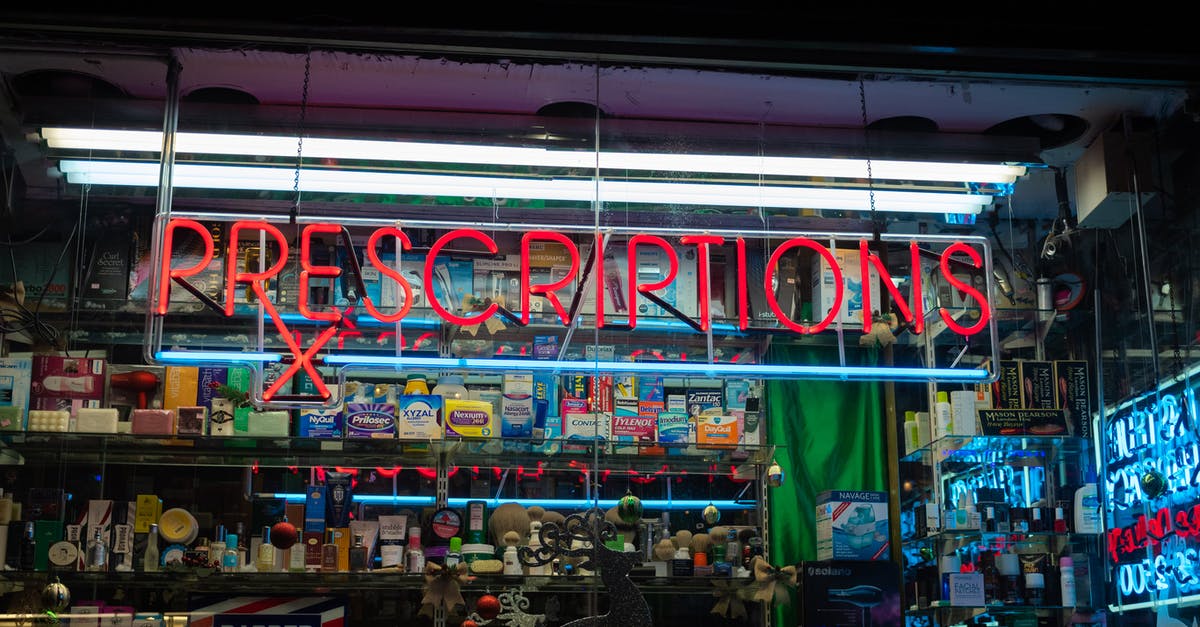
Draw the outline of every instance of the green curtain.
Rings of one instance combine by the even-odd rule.
[[[882,387],[879,383],[805,380],[769,380],[766,389],[771,442],[776,445],[776,460],[786,473],[785,483],[770,494],[770,556],[775,565],[781,566],[816,559],[815,503],[817,494],[826,490],[887,490],[887,441],[883,413]],[[770,349],[769,364],[820,365],[838,361],[836,352],[806,347],[777,346]],[[798,599],[793,597],[793,602],[776,610],[775,625],[783,627],[797,626]]]

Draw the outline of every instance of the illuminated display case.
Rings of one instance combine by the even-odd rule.
[[[1023,621],[1089,622],[1094,612],[1105,609],[1104,579],[1099,558],[1104,544],[1096,486],[1096,453],[1090,439],[1076,436],[975,436],[944,436],[902,458],[901,540],[905,582],[904,604],[908,625],[949,625],[971,621],[1019,624]]]

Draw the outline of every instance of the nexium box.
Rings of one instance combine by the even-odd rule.
[[[816,508],[817,560],[889,560],[888,492],[866,491],[826,491],[818,495]]]

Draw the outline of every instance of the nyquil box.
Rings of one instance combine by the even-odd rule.
[[[876,491],[825,491],[817,496],[816,513],[817,556],[819,560],[853,560],[864,561],[889,559],[888,493]]]
[[[298,432],[299,437],[322,438],[341,438],[343,431],[343,416],[341,408],[335,409],[306,409],[299,411]]]
[[[402,395],[399,399],[399,410],[397,432],[399,439],[430,440],[440,440],[443,436],[443,424],[442,420],[443,400],[440,395]]]
[[[379,438],[390,439],[396,437],[396,407],[390,404],[374,403],[347,403],[345,414],[345,429],[347,438]]]

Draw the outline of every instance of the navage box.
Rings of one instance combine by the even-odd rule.
[[[819,560],[889,560],[888,493],[879,491],[826,491],[818,494],[816,510],[817,555]]]

